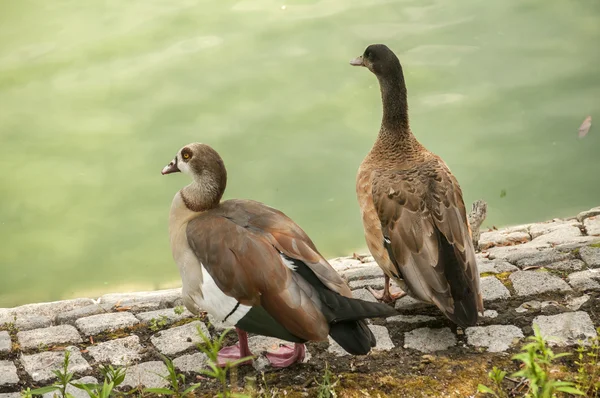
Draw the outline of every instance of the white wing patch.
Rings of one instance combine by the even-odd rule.
[[[222,292],[206,269],[201,264],[203,281],[201,287],[203,298],[199,295],[194,295],[194,300],[199,308],[203,309],[227,326],[234,326],[249,312],[252,307],[245,305],[239,303],[235,298],[228,296]]]
[[[282,258],[282,261],[286,267],[295,272],[296,270],[297,272],[297,266],[284,255],[285,254],[280,253],[280,257]]]

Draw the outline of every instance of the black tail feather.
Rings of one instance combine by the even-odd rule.
[[[444,274],[450,286],[451,293],[454,303],[454,314],[446,313],[446,315],[454,322],[462,327],[474,326],[478,320],[477,294],[473,290],[470,283],[468,282],[465,270],[458,260],[454,247],[448,242],[444,236],[440,234],[440,247],[442,252],[440,256],[446,263],[444,269]]]
[[[375,337],[367,325],[365,321],[345,321],[333,324],[330,326],[330,335],[347,353],[354,355],[364,355],[368,354],[372,347],[375,347],[376,343]]]

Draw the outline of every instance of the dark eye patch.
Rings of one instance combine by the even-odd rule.
[[[183,160],[187,162],[188,161],[192,158],[193,154],[192,150],[190,148],[186,147],[181,150],[181,153]]]

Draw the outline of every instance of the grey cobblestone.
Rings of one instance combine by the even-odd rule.
[[[56,317],[56,324],[70,324],[74,326],[77,319],[99,314],[103,314],[111,311],[105,309],[99,305],[94,304],[74,309],[63,313],[59,313]]]
[[[181,297],[181,288],[177,288],[175,289],[170,289],[157,291],[153,291],[130,293],[116,293],[103,295],[99,300],[100,304],[113,306],[117,304],[124,305],[126,302],[128,306],[137,303],[159,302],[166,306],[172,306],[175,301]]]
[[[416,329],[409,332],[405,333],[405,337],[404,348],[408,348],[417,350],[426,353],[445,350],[455,345],[457,341],[455,336],[448,327],[439,329],[424,328]]]
[[[185,325],[165,330],[158,333],[151,337],[152,344],[164,355],[176,355],[193,347],[197,344],[202,342],[202,340],[198,334],[197,329],[198,325],[202,329],[203,333],[210,337],[209,331],[203,323],[199,321],[195,321]]]
[[[583,271],[573,273],[568,276],[568,280],[570,285],[574,288],[581,291],[585,291],[600,290],[600,268],[598,269],[590,269]]]
[[[341,273],[341,275],[349,281],[380,278],[383,274],[383,272],[379,266],[375,263],[367,266],[363,264],[360,266],[358,266],[354,269],[350,269]]]
[[[522,296],[534,295],[552,291],[570,291],[571,289],[567,283],[558,277],[547,272],[539,271],[517,271],[509,276],[517,295]]]
[[[371,302],[377,302],[376,298],[373,295],[373,294],[366,289],[362,288],[357,290],[352,291],[353,298],[360,299]]]
[[[76,308],[80,308],[94,303],[93,299],[85,298],[81,298],[77,299],[67,300],[54,302],[44,303],[28,304],[10,309],[10,315],[19,317],[27,315],[31,315],[46,316],[52,319],[54,319],[58,314],[72,310]]]
[[[161,388],[166,387],[168,383],[161,375],[167,375],[168,371],[165,365],[162,361],[152,361],[138,364],[133,366],[128,369],[125,379],[122,385],[124,387],[134,387],[143,386],[147,388]]]
[[[595,207],[589,210],[581,212],[576,217],[578,221],[583,222],[586,218],[594,216],[600,215],[600,205],[599,207]]]
[[[0,398],[21,398],[21,394],[19,393],[0,393]]]
[[[385,319],[389,323],[397,323],[418,324],[424,323],[436,320],[437,318],[429,316],[423,315],[399,315],[395,316],[389,317]]]
[[[8,332],[6,331],[0,331],[0,353],[8,353],[11,349],[12,344],[10,336]]]
[[[471,327],[466,329],[467,340],[469,344],[478,347],[483,347],[487,348],[489,352],[502,352],[506,350],[519,339],[524,337],[522,331],[517,327],[513,325],[489,325],[491,326],[479,327]]]
[[[52,322],[51,318],[47,316],[39,315],[22,315],[16,317],[15,325],[18,330],[25,331],[34,329],[43,328],[51,326]]]
[[[593,216],[585,219],[583,222],[587,234],[591,236],[600,236],[600,216]]]
[[[523,258],[516,261],[516,263],[519,267],[524,268],[534,266],[545,266],[562,261],[569,259],[570,255],[569,253],[561,252],[557,250],[547,250],[543,251],[536,255]]]
[[[488,276],[480,279],[480,287],[483,297],[484,301],[493,301],[501,299],[509,298],[511,295],[508,289],[504,286],[500,280],[493,276]]]
[[[112,331],[126,327],[130,327],[135,325],[140,322],[133,314],[126,312],[118,312],[116,313],[100,314],[78,319],[75,323],[78,329],[87,336],[94,335],[107,331]]]
[[[70,343],[70,344],[83,342],[79,334],[75,328],[69,325],[61,325],[57,326],[20,332],[17,333],[17,338],[22,349],[27,349],[36,348],[42,345],[50,347],[54,345],[61,344]]]
[[[26,371],[33,380],[39,382],[49,381],[55,378],[55,374],[51,371],[61,369],[64,357],[64,352],[58,351],[49,351],[37,354],[21,356],[21,361]],[[68,347],[71,353],[68,371],[76,373],[91,370],[91,368],[87,362],[81,355],[79,351],[76,347]]]
[[[380,277],[375,279],[355,280],[348,283],[349,287],[353,290],[361,288],[364,288],[369,286],[374,289],[383,289],[384,285],[384,277]]]
[[[407,295],[395,301],[395,309],[400,310],[408,310],[426,308],[432,306],[432,304],[426,303],[415,299]]]
[[[94,346],[87,347],[89,354],[98,362],[110,363],[114,365],[123,366],[129,365],[141,359],[141,355],[140,354],[143,348],[140,344],[139,337],[136,335],[125,337],[100,343]]]
[[[19,378],[17,373],[17,369],[12,361],[6,361],[0,360],[0,386],[4,386],[13,384],[17,384],[19,382]]]
[[[507,272],[513,272],[518,270],[518,268],[506,261],[500,260],[490,260],[486,258],[478,258],[477,261],[478,269],[480,274],[489,273],[493,273],[495,274]]]
[[[595,268],[600,267],[600,247],[591,247],[587,246],[579,249],[579,254],[584,262],[591,268]]]
[[[183,372],[196,372],[200,369],[207,367],[208,357],[203,353],[195,353],[193,354],[186,354],[174,359],[173,363],[176,368]]]
[[[546,265],[545,268],[562,271],[577,271],[583,269],[585,265],[583,261],[578,259],[569,259]]]
[[[590,317],[586,312],[579,311],[550,316],[541,315],[535,318],[532,324],[539,326],[540,332],[546,339],[551,338],[550,344],[555,345],[575,345],[580,339],[585,341],[596,336],[596,332]]]
[[[519,243],[523,243],[529,241],[531,238],[527,231],[514,231],[492,230],[494,231],[482,232],[478,244],[479,244],[479,248],[483,250],[495,246],[502,246],[513,245]]]
[[[156,319],[157,321],[164,320],[169,324],[177,322],[183,319],[193,317],[193,314],[186,309],[180,315],[176,314],[173,308],[168,308],[152,311],[139,313],[135,315],[139,320],[145,323],[151,323],[152,319]]]

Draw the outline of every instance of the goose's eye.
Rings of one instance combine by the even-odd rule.
[[[183,159],[188,160],[191,156],[190,154],[186,152],[187,153],[183,153],[182,155]]]

